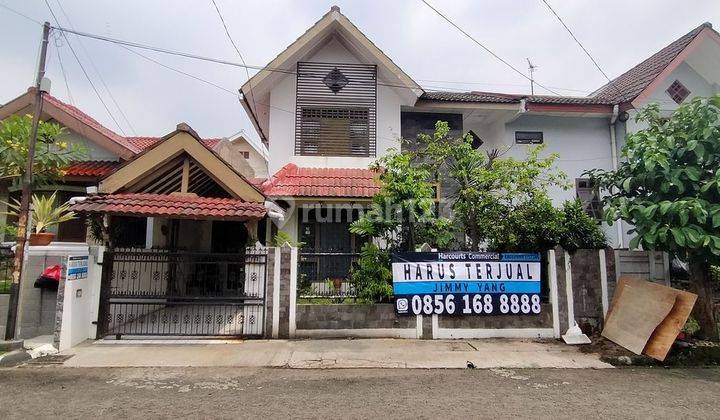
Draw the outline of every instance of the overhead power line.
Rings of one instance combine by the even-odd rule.
[[[14,9],[10,7],[0,3],[0,7],[26,19],[35,23],[42,26],[43,24],[42,22]]]
[[[284,69],[253,65],[248,65],[223,59],[214,58],[181,51],[173,50],[140,43],[122,40],[105,36],[83,32],[71,29],[60,27],[53,27],[53,29],[81,36],[103,41],[156,52],[171,55],[230,66],[281,73],[291,75],[296,75],[297,71]],[[403,85],[380,82],[378,80],[377,85],[382,86],[410,89],[414,88]],[[316,76],[321,78],[325,76],[319,74]]]
[[[574,40],[580,47],[588,57],[594,65],[605,78],[614,89],[620,93],[621,93],[596,60],[575,35],[573,32],[559,15],[546,0],[541,0],[550,11],[557,19]]]
[[[420,0],[428,7],[445,20],[488,53],[511,69],[517,74],[530,81],[530,78],[524,73],[505,60],[482,43],[441,12],[428,2],[425,0]],[[554,94],[559,95],[559,93],[537,82],[533,83]]]
[[[77,54],[65,33],[67,31],[61,31],[62,34],[75,59],[96,95],[105,109],[108,114],[123,135],[125,135],[124,131],[110,110],[105,102],[102,98],[99,92],[79,58]],[[45,0],[45,3],[49,10],[53,18],[58,25],[60,25],[58,20],[48,1],[49,0]]]
[[[248,68],[243,56],[234,40],[231,35],[229,31],[228,27],[218,6],[215,0],[211,0],[212,3],[217,13],[223,27],[227,36],[227,37],[237,53],[243,65],[245,65],[244,69],[247,77],[247,82],[251,79]],[[251,99],[253,103],[253,108],[256,108],[255,99],[252,90],[252,86],[249,85],[249,91]]]
[[[94,61],[91,54],[89,53],[81,39],[78,38],[78,42],[85,55],[89,61],[91,66],[95,72],[108,95],[120,114],[125,123],[129,126],[130,130],[136,135],[138,134],[130,122],[122,108],[118,103],[113,94],[106,83]],[[61,12],[72,29],[75,28],[73,24],[67,13],[66,13],[62,4],[61,0],[56,0]]]
[[[70,88],[67,75],[61,58],[60,50],[59,46],[60,46],[59,42],[60,38],[56,36],[55,43],[55,48],[59,65],[65,84],[67,94],[71,104],[75,107],[75,104]]]

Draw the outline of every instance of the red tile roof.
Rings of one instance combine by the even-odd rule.
[[[65,176],[94,177],[100,178],[110,174],[116,170],[121,164],[121,162],[113,161],[84,161],[72,163],[65,170]]]
[[[125,138],[110,130],[88,115],[79,109],[56,98],[50,94],[44,93],[43,96],[43,100],[48,102],[59,108],[90,127],[101,133],[116,143],[135,153],[139,153],[142,149],[139,149]]]
[[[367,169],[343,168],[301,168],[293,164],[287,164],[274,175],[262,184],[262,189],[267,196],[323,197],[349,197],[364,198],[371,197],[378,193],[380,188],[377,178],[377,172]]]
[[[84,112],[74,106],[64,102],[48,93],[43,93],[44,100],[69,114],[87,125],[100,132],[107,137],[118,144],[137,154],[154,145],[163,138],[162,137],[150,136],[137,136],[125,137],[116,133],[104,126]],[[201,141],[212,150],[223,139],[219,138],[208,138]]]
[[[711,23],[704,23],[662,49],[658,52],[605,85],[593,93],[593,97],[609,99],[615,103],[629,102],[636,98],[695,38],[705,28],[712,28]]]
[[[263,203],[249,202],[231,198],[212,198],[192,196],[152,194],[140,193],[121,193],[123,194],[100,195],[90,196],[85,200],[71,206],[72,210],[78,212],[101,213],[150,217],[155,216],[194,219],[250,220],[260,219],[265,216],[266,210]]]
[[[158,141],[162,140],[162,137],[144,136],[136,136],[134,137],[126,137],[125,139],[132,144],[141,151],[149,148],[155,145]],[[222,139],[218,138],[209,138],[207,139],[202,139],[202,141],[205,145],[213,150]]]

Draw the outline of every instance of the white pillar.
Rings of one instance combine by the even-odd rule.
[[[600,249],[598,252],[599,257],[600,271],[601,291],[601,295],[603,315],[603,319],[606,318],[609,307],[608,285],[607,278],[606,254],[604,249]]]
[[[572,281],[572,271],[570,256],[566,250],[564,253],[565,270],[566,286],[566,294],[568,310],[568,328],[573,327],[575,322],[574,305],[574,301]]]
[[[298,247],[291,247],[290,272],[290,280],[289,303],[290,306],[289,311],[289,337],[294,338],[296,334],[296,304],[297,298],[298,252]]]
[[[279,319],[280,303],[279,299],[280,289],[280,260],[281,256],[280,247],[275,247],[273,248],[275,256],[274,261],[273,284],[272,307],[273,308],[272,315],[272,338],[278,338],[279,334]]]
[[[548,274],[550,293],[550,301],[552,309],[553,331],[554,338],[560,338],[561,334],[560,329],[559,310],[558,303],[559,305],[556,259],[556,255],[554,250],[549,250],[548,261],[549,270]]]
[[[154,228],[154,217],[147,217],[146,220],[146,227],[145,248],[150,250],[153,246]]]

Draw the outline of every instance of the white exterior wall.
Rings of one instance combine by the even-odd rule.
[[[115,161],[119,160],[118,156],[107,150],[99,146],[95,143],[87,139],[78,133],[67,130],[61,137],[60,140],[65,141],[71,144],[78,144],[85,148],[86,154],[85,160],[94,160]]]
[[[691,67],[687,63],[683,62],[666,78],[659,85],[648,97],[645,101],[640,104],[639,108],[651,103],[655,103],[659,104],[663,115],[669,116],[679,105],[674,102],[666,92],[669,87],[675,80],[679,80],[691,93],[683,103],[687,103],[693,98],[697,96],[707,97],[719,93],[718,85],[710,83],[700,75]],[[646,127],[644,123],[639,124],[634,121],[638,110],[629,110],[630,118],[627,122],[628,132],[630,133],[635,132]]]
[[[377,158],[301,156],[294,156],[296,78],[293,74],[283,78],[270,93],[269,147],[270,157],[268,172],[272,175],[286,164],[291,162],[301,167],[356,168],[366,168]],[[378,86],[377,99],[376,156],[381,156],[386,153],[389,148],[400,148],[400,111],[402,105],[413,105],[405,103],[392,87]],[[361,62],[339,42],[332,40],[310,57],[306,58],[300,61],[343,63],[359,63]],[[383,78],[381,73],[378,78]]]
[[[576,199],[575,178],[582,178],[585,171],[595,168],[612,169],[609,118],[562,117],[535,115],[523,115],[499,130],[491,126],[473,126],[471,121],[463,126],[464,131],[475,130],[485,141],[482,148],[486,150],[497,148],[501,150],[511,149],[503,156],[524,159],[527,155],[529,145],[516,145],[514,135],[515,131],[543,131],[545,149],[543,157],[556,152],[559,156],[555,167],[567,175],[569,183],[568,190],[556,187],[550,189],[549,193],[554,205],[559,207],[566,200]],[[603,226],[610,244],[617,245],[617,232],[615,227]]]

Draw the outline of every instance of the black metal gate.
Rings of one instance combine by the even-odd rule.
[[[263,249],[248,249],[243,253],[231,254],[180,252],[160,250],[117,249],[104,253],[103,271],[98,322],[98,338],[113,336],[119,338],[124,335],[143,336],[226,336],[261,337],[265,323],[265,299],[267,250]]]

